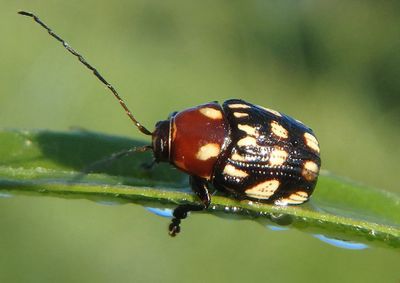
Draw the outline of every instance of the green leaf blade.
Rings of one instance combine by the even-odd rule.
[[[133,156],[121,159],[108,166],[97,168],[94,174],[85,175],[81,173],[82,169],[111,154],[130,147],[144,145],[140,141],[88,132],[71,132],[65,133],[42,131],[0,130],[0,191],[6,194],[43,195],[57,196],[69,199],[82,198],[97,201],[113,201],[123,203],[133,202],[141,205],[168,206],[184,203],[192,203],[198,201],[188,188],[187,176],[167,164],[157,166],[151,170],[144,168],[143,164],[152,161],[151,153],[138,153]],[[241,217],[251,217],[263,224],[272,220],[279,224],[281,220],[274,220],[277,214],[289,218],[291,227],[311,233],[322,233],[329,236],[365,242],[372,242],[377,245],[400,247],[400,196],[377,190],[339,178],[327,172],[322,172],[315,192],[310,202],[304,205],[282,207],[246,201],[238,201],[225,196],[217,195],[212,197],[212,204],[208,212],[218,215],[225,214]]]

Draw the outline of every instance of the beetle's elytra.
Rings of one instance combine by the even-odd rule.
[[[321,165],[319,144],[312,130],[300,122],[280,112],[252,104],[239,99],[227,100],[221,105],[216,102],[201,105],[171,114],[168,119],[157,123],[154,132],[148,130],[136,120],[112,85],[103,78],[100,73],[36,16],[28,12],[19,12],[20,14],[31,17],[43,27],[82,63],[94,73],[96,77],[108,87],[134,123],[142,133],[152,136],[152,145],[145,147],[152,150],[156,162],[167,162],[190,175],[190,186],[201,201],[196,205],[180,205],[174,211],[174,218],[169,227],[170,235],[175,236],[180,230],[180,222],[189,211],[206,209],[211,203],[211,186],[237,199],[245,199],[282,205],[301,204],[309,199],[315,187]]]

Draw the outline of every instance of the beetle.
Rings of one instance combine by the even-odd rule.
[[[135,125],[143,134],[151,136],[152,144],[138,150],[152,150],[156,162],[168,162],[190,176],[190,186],[199,199],[201,203],[179,205],[173,212],[173,218],[169,227],[171,237],[180,232],[180,221],[186,217],[188,212],[203,210],[210,206],[212,187],[236,199],[244,199],[280,205],[297,205],[308,201],[315,188],[321,164],[319,143],[312,130],[301,122],[277,111],[252,104],[240,99],[229,99],[221,105],[215,101],[170,114],[168,119],[156,123],[153,133],[138,122],[115,89],[99,72],[35,15],[21,10],[19,14],[30,17],[44,28],[84,65],[104,84],[108,87]]]

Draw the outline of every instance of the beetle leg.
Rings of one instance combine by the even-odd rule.
[[[190,176],[190,184],[192,189],[195,193],[201,200],[201,204],[183,204],[176,207],[173,213],[174,218],[173,218],[169,227],[169,233],[173,238],[176,234],[180,232],[180,226],[181,220],[187,217],[188,212],[193,211],[199,211],[203,210],[209,206],[211,201],[211,197],[209,192],[208,183],[205,179],[194,176]]]
[[[190,176],[190,184],[192,189],[195,193],[200,199],[203,204],[203,209],[207,208],[210,204],[211,200],[211,196],[209,192],[208,183],[205,179],[195,176]]]

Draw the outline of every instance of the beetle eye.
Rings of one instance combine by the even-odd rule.
[[[168,120],[169,120],[173,117],[179,112],[175,111],[173,112],[170,114],[169,113]]]

